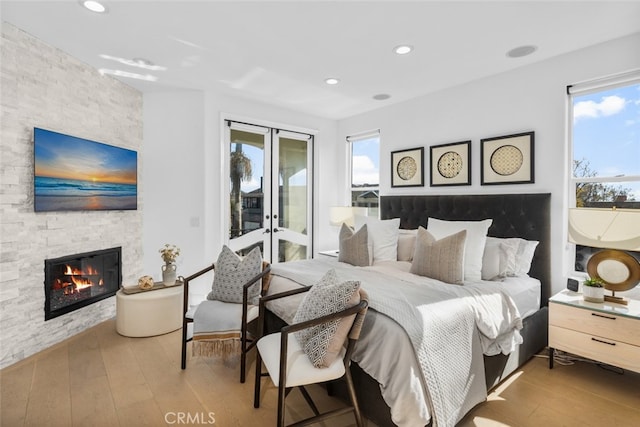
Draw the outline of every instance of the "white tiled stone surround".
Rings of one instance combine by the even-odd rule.
[[[48,321],[44,322],[44,259],[118,246],[122,246],[123,280],[130,283],[142,275],[142,152],[142,96],[140,92],[109,77],[101,76],[98,71],[63,52],[6,23],[2,23],[1,57],[0,188],[0,369],[78,333],[115,315],[115,296]],[[33,203],[33,126],[93,140],[138,151],[138,211],[59,212],[35,213]]]

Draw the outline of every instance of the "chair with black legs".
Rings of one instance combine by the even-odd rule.
[[[359,284],[353,297],[347,307],[312,319],[297,322],[302,316],[298,315],[305,304],[316,306],[319,302],[307,294],[301,304],[293,324],[284,327],[278,332],[263,336],[257,342],[256,370],[254,396],[254,408],[260,408],[261,376],[269,376],[278,389],[277,427],[285,426],[285,400],[293,388],[298,387],[315,415],[290,426],[300,426],[316,423],[331,417],[350,412],[354,413],[357,426],[362,426],[363,422],[350,371],[350,359],[360,334],[365,315],[368,307],[368,298],[365,291],[360,289]],[[345,378],[352,405],[321,414],[304,386],[340,379]],[[315,285],[264,297],[259,302],[259,328],[264,328],[265,303],[281,298],[312,290],[319,285]],[[333,335],[339,342],[336,348],[336,342],[328,344],[327,348],[317,344],[325,341],[326,335],[337,330],[341,330]],[[334,353],[332,358],[324,357],[329,353]],[[263,362],[267,372],[263,374],[262,369]],[[325,366],[317,366],[320,357],[320,364]]]
[[[239,258],[236,264],[233,258],[236,254],[229,255],[227,247],[222,250],[231,259],[232,265],[227,262],[220,262],[221,258],[215,263],[183,279],[184,284],[183,319],[181,350],[181,368],[186,369],[187,351],[187,343],[193,340],[193,346],[199,345],[198,350],[193,350],[200,355],[227,356],[240,355],[240,381],[244,384],[246,375],[246,354],[255,347],[257,342],[249,332],[251,326],[257,326],[258,311],[257,299],[265,295],[269,286],[271,265],[260,258],[257,262],[257,269],[238,274],[239,269],[245,268]],[[214,270],[214,289],[216,285],[216,276],[225,274],[230,271],[237,280],[235,296],[224,295],[220,300],[220,293],[211,292],[207,299],[194,306],[189,305],[189,286],[191,282],[209,272]],[[204,327],[193,324],[195,320],[204,323]]]

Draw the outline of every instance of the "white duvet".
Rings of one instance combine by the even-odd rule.
[[[435,426],[453,426],[476,404],[486,399],[484,370],[482,354],[510,353],[522,341],[518,331],[522,326],[517,307],[499,285],[489,282],[467,283],[463,286],[452,285],[406,272],[395,263],[359,268],[331,260],[318,259],[277,264],[272,267],[274,278],[269,294],[278,292],[291,285],[285,278],[303,285],[313,285],[330,268],[335,268],[341,278],[360,280],[363,287],[369,294],[372,311],[367,316],[360,340],[352,357],[365,371],[379,382],[383,397],[391,409],[392,420],[399,426],[415,426],[428,424],[431,419]],[[286,321],[291,319],[299,299],[268,307]]]

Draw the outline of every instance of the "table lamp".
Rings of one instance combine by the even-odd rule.
[[[343,223],[351,227],[354,227],[354,219],[356,215],[367,216],[368,208],[364,207],[346,206],[331,206],[329,212],[330,224],[334,226],[339,226]]]
[[[621,304],[627,304],[628,300],[616,296],[615,293],[630,290],[640,282],[640,263],[631,255],[624,251],[640,251],[640,210],[630,209],[619,209],[615,208],[574,208],[569,210],[569,241],[580,245],[601,248],[605,249],[593,255],[587,263],[587,271],[590,277],[598,277],[604,281],[606,289],[612,292],[612,296],[606,295],[605,300]]]

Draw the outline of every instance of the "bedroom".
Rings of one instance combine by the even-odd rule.
[[[503,192],[552,192],[552,287],[557,291],[563,287],[572,261],[564,236],[562,217],[565,208],[566,191],[562,183],[565,178],[565,85],[639,67],[637,27],[633,34],[434,93],[363,114],[338,120],[322,118],[281,107],[273,107],[234,96],[198,91],[155,91],[144,95],[144,101],[133,99],[134,108],[143,109],[138,123],[115,138],[108,130],[97,130],[97,115],[85,119],[76,112],[71,116],[59,113],[60,107],[54,103],[46,116],[49,127],[102,140],[124,141],[136,148],[134,141],[144,142],[141,188],[143,205],[125,230],[109,223],[109,216],[93,213],[80,217],[85,221],[95,221],[92,225],[130,234],[130,262],[125,273],[129,281],[160,268],[157,249],[167,242],[178,243],[183,250],[180,271],[194,271],[214,258],[223,239],[216,201],[221,199],[221,190],[214,178],[215,166],[220,164],[219,154],[207,142],[216,140],[220,132],[220,111],[266,121],[320,130],[317,140],[319,176],[327,159],[339,159],[338,167],[322,177],[317,196],[317,207],[344,203],[333,190],[346,181],[339,148],[345,136],[376,128],[383,129],[382,159],[393,150],[473,139],[472,162],[475,167],[472,186],[455,189],[455,193],[473,194],[486,191],[479,184],[479,138],[530,129],[536,130],[536,155],[538,171],[535,184],[523,186],[504,186]],[[75,216],[61,215],[42,224],[27,207],[28,201],[11,193],[18,213],[3,210],[3,277],[3,354],[3,366],[49,346],[82,330],[75,319],[63,324],[62,333],[41,322],[41,264],[44,256],[57,256],[66,232],[75,227],[87,232],[88,225],[74,223]],[[18,186],[20,195],[29,194],[29,153],[28,138],[3,125],[3,163],[8,143],[18,158],[11,166],[22,178],[3,176],[3,185]],[[335,237],[328,233],[328,211],[317,208],[317,249],[334,249]],[[20,132],[34,124],[27,116],[39,117],[37,101],[39,94],[32,94],[33,99],[21,113]],[[414,194],[406,190],[390,190],[388,161],[381,160],[381,183],[389,194]],[[96,322],[113,316],[114,309],[112,301],[90,310],[96,317]],[[24,72],[42,80],[37,60],[24,61]],[[68,73],[82,65],[72,58],[62,58]],[[37,57],[41,48],[57,57],[24,34]],[[75,93],[69,103],[84,105],[81,93]],[[119,120],[119,116],[110,120],[102,117],[102,124],[108,126]],[[7,96],[5,74],[3,67],[3,101]],[[103,89],[102,83],[92,82],[86,87]],[[17,344],[12,350],[4,345],[7,339]],[[172,208],[166,207],[166,192],[170,195]],[[196,182],[197,191],[184,191]],[[27,237],[32,233],[42,233],[38,239]],[[6,216],[13,218],[10,226],[4,223]],[[426,186],[419,191],[426,193],[433,190]],[[454,109],[455,116],[442,113]]]

